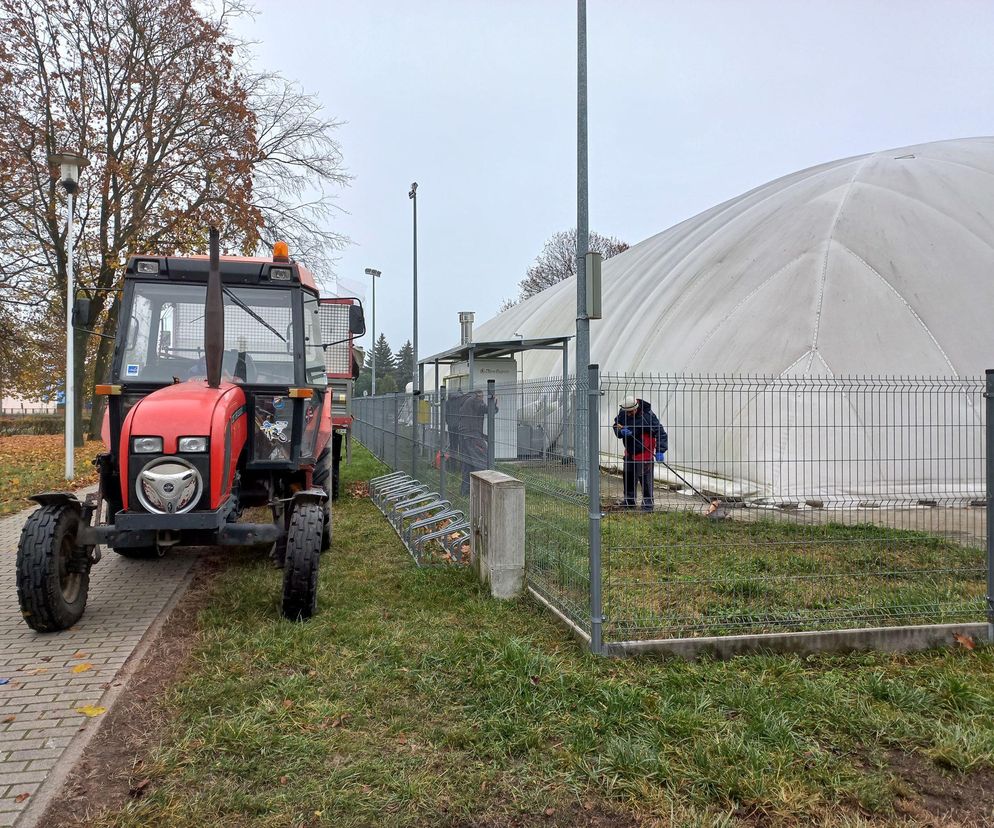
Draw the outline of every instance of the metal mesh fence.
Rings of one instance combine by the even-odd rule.
[[[468,474],[475,469],[496,468],[523,481],[526,488],[526,564],[528,585],[594,639],[602,612],[604,641],[612,641],[940,623],[983,620],[986,604],[986,473],[984,380],[972,378],[881,378],[656,376],[604,375],[595,391],[588,450],[599,473],[579,484],[575,453],[577,383],[560,377],[463,393],[428,395],[412,408],[410,396],[392,395],[356,400],[357,437],[390,467],[407,471],[468,515]],[[600,507],[591,511],[588,486]]]
[[[982,620],[984,611],[986,506],[983,379],[645,376],[608,375],[602,379],[600,456],[604,517],[602,530],[605,637],[617,640]],[[627,399],[638,404],[630,413],[621,408]]]

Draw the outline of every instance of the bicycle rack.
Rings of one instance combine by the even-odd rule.
[[[373,478],[369,482],[370,499],[387,519],[418,565],[423,565],[425,556],[425,545],[431,541],[437,541],[448,554],[451,562],[462,563],[461,547],[469,541],[470,524],[462,511],[453,508],[450,501],[442,499],[439,493],[429,491],[427,486],[405,472],[397,471]],[[421,533],[425,528],[431,531]]]

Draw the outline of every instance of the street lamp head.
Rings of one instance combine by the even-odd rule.
[[[365,268],[365,274],[374,277],[381,277],[381,271],[372,268]]]
[[[416,181],[411,184],[411,188],[409,192],[409,198],[413,199],[416,198],[416,194],[418,185]]]
[[[89,165],[88,159],[81,155],[74,153],[51,154],[48,159],[51,166],[60,165],[60,183],[68,194],[75,194],[78,190],[79,171]]]

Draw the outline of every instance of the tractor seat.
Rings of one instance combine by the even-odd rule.
[[[248,383],[254,383],[257,378],[257,371],[253,357],[245,352],[234,349],[229,349],[224,351],[222,363],[222,372],[230,375],[233,379]]]

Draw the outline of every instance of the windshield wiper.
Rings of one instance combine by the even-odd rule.
[[[228,297],[237,305],[256,320],[266,327],[282,341],[286,343],[285,337],[281,334],[255,311],[236,296],[229,288],[222,286],[222,291],[224,295]]]

